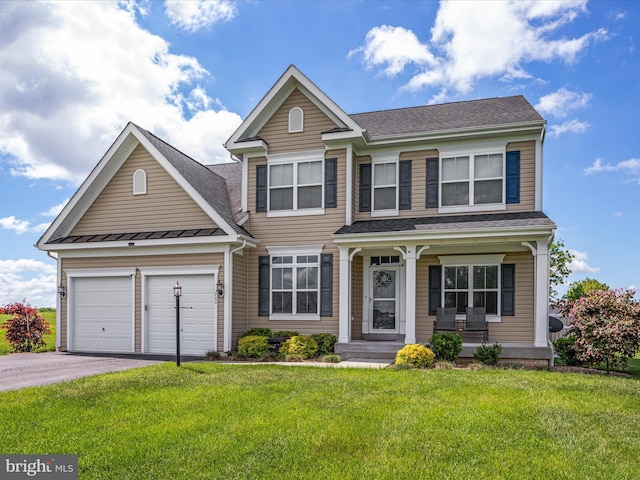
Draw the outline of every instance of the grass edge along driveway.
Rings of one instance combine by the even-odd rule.
[[[522,370],[433,370],[427,371],[332,369],[270,365],[187,364],[180,368],[167,364],[81,379],[73,382],[0,394],[0,451],[7,453],[79,454],[79,474],[82,479],[212,478],[237,479],[282,478],[456,478],[536,479],[639,478],[640,384],[637,380]]]

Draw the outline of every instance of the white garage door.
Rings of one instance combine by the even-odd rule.
[[[172,354],[176,353],[176,321],[175,300],[173,289],[177,281],[182,287],[180,318],[181,355],[203,355],[210,351],[215,350],[216,307],[215,274],[194,274],[192,275],[152,275],[146,277],[147,293],[146,351],[149,353]]]
[[[73,279],[72,313],[70,326],[71,340],[71,351],[90,352],[133,352],[133,301],[132,280],[131,276],[121,277],[117,275],[107,277],[81,277]]]

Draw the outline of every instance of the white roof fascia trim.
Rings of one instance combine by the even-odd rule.
[[[324,113],[331,112],[334,117],[346,126],[355,131],[362,131],[362,128],[354,121],[334,102],[296,67],[292,64],[276,82],[231,136],[224,145],[227,149],[237,148],[237,142],[249,127],[257,120],[260,115],[287,85],[293,79],[297,81],[299,85],[291,87],[291,91],[297,86],[303,87],[306,92],[312,95],[320,104],[315,104],[320,108],[321,105],[325,105],[328,110]]]
[[[165,170],[183,189],[202,210],[213,220],[216,225],[224,230],[226,234],[230,236],[235,240],[237,236],[236,232],[220,215],[193,187],[165,157],[152,145],[142,133],[135,129],[135,131],[139,137],[140,142],[154,158]]]
[[[84,214],[102,190],[95,193],[95,197],[87,204],[87,208],[81,211],[74,212],[75,207],[86,194],[105,168],[105,167],[116,154],[131,134],[138,140],[123,151],[121,156],[126,160],[134,149],[139,145],[140,139],[134,132],[134,126],[130,121],[114,142],[62,210],[43,234],[36,244],[39,249],[48,241],[53,233],[57,231],[70,214],[74,214],[77,218],[71,222],[71,226],[70,231],[77,222]],[[109,181],[119,169],[115,169],[113,174],[105,183],[103,187],[107,185]]]
[[[400,242],[409,240],[422,241],[456,239],[468,239],[470,243],[477,239],[482,239],[529,236],[545,236],[547,237],[555,231],[555,227],[548,227],[533,226],[514,229],[513,227],[501,229],[497,228],[486,230],[439,230],[435,231],[423,230],[414,230],[402,232],[346,234],[333,235],[334,242],[337,244],[354,242],[355,241],[362,243],[398,241]]]

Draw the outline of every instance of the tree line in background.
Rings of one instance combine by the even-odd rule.
[[[628,361],[640,351],[640,302],[635,301],[635,290],[617,289],[613,290],[607,285],[595,279],[589,278],[571,283],[566,293],[561,299],[557,298],[556,286],[563,284],[570,273],[569,265],[574,257],[564,246],[561,240],[552,243],[550,250],[550,297],[561,313],[572,320],[570,333],[554,342],[556,352],[566,365],[599,367],[604,362],[607,373],[613,368],[625,369]]]

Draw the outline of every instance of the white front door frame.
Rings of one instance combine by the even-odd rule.
[[[406,330],[406,308],[405,295],[406,283],[405,279],[406,273],[405,263],[401,260],[399,264],[386,266],[391,269],[397,270],[396,307],[396,329],[393,331],[376,331],[372,328],[373,314],[373,271],[384,267],[384,265],[371,265],[371,254],[367,254],[363,256],[363,266],[362,270],[363,280],[362,334],[381,333],[386,333],[405,334]],[[390,253],[387,255],[395,255],[395,253]]]

